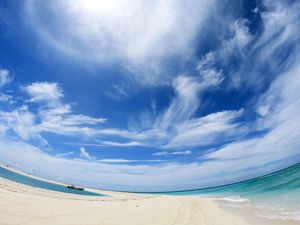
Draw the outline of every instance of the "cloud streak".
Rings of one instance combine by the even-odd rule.
[[[2,94],[2,103],[0,113],[0,161],[43,177],[86,186],[133,191],[154,191],[192,189],[230,183],[266,174],[298,162],[300,158],[300,110],[299,89],[300,85],[299,22],[300,3],[296,1],[292,3],[266,0],[262,2],[263,7],[252,11],[254,17],[226,16],[219,14],[208,16],[209,12],[220,12],[214,6],[214,1],[154,1],[146,4],[140,1],[130,0],[124,2],[114,1],[93,1],[90,6],[81,1],[54,1],[54,8],[38,0],[27,0],[25,12],[29,21],[48,47],[54,48],[65,56],[90,62],[94,60],[101,65],[121,62],[122,68],[148,87],[166,85],[170,93],[167,103],[159,105],[157,99],[152,99],[149,109],[143,110],[140,121],[127,127],[111,126],[109,119],[75,113],[72,104],[65,102],[63,86],[57,82],[34,82],[22,86],[23,96],[18,100],[18,104],[6,105],[13,94]],[[52,137],[69,138],[72,145],[80,145],[71,152],[59,153],[44,152],[45,146],[51,148]],[[224,25],[214,34],[216,41],[206,40],[204,49],[198,49],[199,32],[221,18]],[[1,70],[0,86],[9,85],[9,70]],[[185,65],[184,71],[170,68],[179,61]],[[111,89],[120,89],[116,95],[129,97],[117,85]],[[216,104],[205,110],[210,99],[216,100]],[[123,150],[124,157],[115,157],[115,153]],[[196,58],[192,49],[201,52]],[[237,105],[235,99],[246,98]],[[42,12],[47,12],[49,17],[43,17]],[[136,153],[133,158],[130,152]]]
[[[192,151],[188,150],[183,150],[185,151],[181,151],[167,152],[168,151],[157,152],[152,155],[156,156],[161,156],[176,155],[188,155],[192,154]]]
[[[80,149],[80,157],[83,159],[89,160],[93,160],[96,158],[94,157],[88,152],[87,152],[85,148],[81,146]]]
[[[10,75],[10,71],[6,69],[0,68],[0,88],[7,84],[9,84],[13,79]]]
[[[192,0],[186,1],[171,1],[155,0],[150,3],[142,1],[132,0],[121,1],[113,0],[109,2],[93,0],[88,4],[84,1],[80,0],[75,2],[70,0],[64,1],[58,0],[52,3],[53,7],[49,7],[39,0],[27,0],[25,9],[26,15],[33,28],[40,37],[47,44],[68,56],[86,60],[102,64],[104,63],[121,62],[130,73],[139,82],[150,84],[160,85],[166,82],[159,78],[165,73],[165,78],[172,75],[168,73],[169,68],[166,62],[171,59],[180,55],[183,61],[192,54],[193,43],[195,43],[197,34],[200,30],[207,16],[209,11],[214,5],[214,1],[209,1],[205,0],[199,1]],[[48,16],[46,17],[40,12],[46,12]],[[62,25],[65,29],[58,29]],[[50,23],[55,26],[46,26]],[[186,18],[184,21],[180,18]]]

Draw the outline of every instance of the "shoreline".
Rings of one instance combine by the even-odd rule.
[[[5,164],[1,163],[0,162],[0,167],[11,171],[18,174],[28,177],[38,180],[45,181],[45,182],[59,185],[67,187],[69,184],[61,182],[46,179],[27,173]],[[85,196],[88,197],[101,198],[105,197],[109,197],[113,194],[115,196],[123,196],[123,192],[127,195],[125,196],[130,196],[131,192],[124,192],[113,191],[101,189],[92,188],[88,187],[84,187],[85,192],[86,191],[93,192],[100,194],[105,194],[102,196]],[[74,197],[80,197],[82,196],[77,194],[65,193],[63,192],[50,190],[23,184],[3,178],[0,175],[0,179],[4,179],[10,182],[17,184],[21,186],[28,187],[39,190],[42,192],[48,192],[53,194],[53,196],[55,195],[64,196],[68,196],[70,195]]]
[[[207,197],[193,196],[171,196],[155,194],[140,194],[93,189],[87,188],[87,190],[102,194],[106,194],[109,196],[85,196],[53,191],[34,187],[22,184],[0,177],[0,225],[15,224],[29,225],[34,224],[55,224],[59,225],[74,224],[81,224],[110,225],[120,224],[124,225],[157,224],[167,225],[182,224],[239,225],[293,225],[300,224],[300,222],[277,219],[266,219],[258,217],[253,209],[234,208],[229,206],[224,201]],[[30,176],[36,179],[40,178],[32,176],[10,167],[0,164],[3,167],[26,176]],[[49,182],[53,182],[44,179],[40,179]]]
[[[212,200],[196,197],[167,196],[153,195],[131,195],[125,194],[108,197],[95,197],[78,196],[54,193],[52,191],[36,189],[31,187],[0,178],[0,224],[20,224],[24,225],[39,224],[55,224],[59,225],[74,224],[90,225],[95,224],[111,225],[120,224],[124,225],[157,224],[204,224],[219,225],[222,220],[222,225],[229,225],[233,224],[240,225],[249,225],[242,218],[224,211]]]
[[[251,224],[256,225],[300,225],[300,221],[296,220],[288,219],[274,218],[270,218],[261,216],[262,214],[267,212],[266,209],[262,210],[253,206],[252,207],[246,206],[242,203],[237,203],[231,204],[221,199],[217,199],[214,201],[218,203],[221,208],[227,212],[232,213],[239,216],[243,218]]]

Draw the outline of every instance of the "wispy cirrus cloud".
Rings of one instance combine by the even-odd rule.
[[[13,79],[11,75],[10,76],[10,71],[6,69],[0,68],[0,88],[5,85],[10,83]]]
[[[8,112],[4,111],[0,111],[0,117],[1,123],[8,129],[6,130],[10,129],[14,131],[18,136],[25,140],[27,140],[31,138],[40,140],[41,138],[40,134],[34,129],[35,119],[35,117],[33,113],[29,112],[27,107],[25,106],[24,106]]]
[[[60,99],[63,97],[63,91],[59,85],[58,83],[40,82],[35,82],[31,84],[24,87],[25,92],[31,97],[30,100],[32,102],[44,102],[48,104],[59,104]]]
[[[132,159],[114,158],[104,158],[98,159],[89,152],[87,151],[85,147],[81,146],[80,148],[79,155],[80,158],[85,160],[102,163],[106,163],[113,164],[118,163],[122,164],[133,163],[158,163],[165,162],[165,160],[150,159],[138,159],[134,160]],[[72,152],[65,153],[63,154],[59,154],[59,157],[63,157],[67,156],[72,155],[74,154],[73,150]]]
[[[96,158],[90,154],[85,148],[81,146],[80,149],[80,157],[83,159],[89,160],[93,160]]]
[[[236,120],[243,115],[243,110],[238,111],[224,111],[216,113],[210,114],[204,117],[189,120],[181,123],[176,126],[176,132],[165,146],[165,148],[173,148],[187,146],[195,147],[196,146],[206,146],[212,144],[217,144],[225,139],[225,140],[229,140],[233,138],[241,137],[247,133],[247,128],[242,126]]]
[[[58,157],[63,157],[70,156],[74,154],[74,151],[69,151],[71,152],[65,152],[56,154],[55,156]]]
[[[167,84],[172,93],[168,103],[159,109],[152,101],[149,112],[144,113],[140,123],[127,129],[110,126],[109,121],[101,117],[97,118],[75,113],[69,103],[65,103],[63,87],[59,83],[43,82],[35,82],[22,88],[28,96],[22,102],[25,106],[15,106],[1,110],[0,115],[1,148],[0,149],[1,161],[10,163],[28,171],[34,166],[39,174],[45,177],[103,188],[115,188],[125,190],[174,190],[204,187],[233,182],[265,174],[295,163],[299,162],[300,130],[299,78],[300,70],[299,39],[299,1],[262,1],[263,10],[257,8],[252,11],[254,17],[259,19],[258,27],[253,28],[253,21],[249,18],[232,17],[221,14],[213,15],[218,19],[222,18],[224,25],[214,34],[219,40],[212,44],[207,40],[208,49],[194,59],[190,53],[189,44],[198,50],[193,37],[202,26],[211,26],[214,20],[203,23],[206,17],[198,13],[203,9],[196,8],[190,11],[193,6],[204,4],[204,8],[214,3],[190,1],[189,3],[154,1],[146,9],[143,3],[137,3],[136,8],[120,10],[118,1],[94,3],[94,8],[81,2],[55,1],[56,8],[50,8],[41,1],[33,0],[27,2],[27,13],[42,39],[57,50],[71,57],[100,60],[108,51],[112,52],[105,63],[111,60],[127,62],[125,67],[143,82],[149,84]],[[47,142],[49,134],[65,137],[75,137],[81,147],[74,150],[74,155],[58,155],[54,157],[39,148],[29,144],[31,139]],[[143,160],[127,157],[99,157],[93,147],[106,147],[100,149],[127,151],[145,151],[151,159]],[[190,56],[193,58],[186,72],[168,75],[173,70],[163,73],[165,62],[178,54],[177,61]],[[205,97],[212,97],[216,92],[220,92],[225,96],[232,90],[231,98],[225,100],[206,114],[199,114],[205,107]],[[44,11],[53,14],[64,11],[58,16],[65,17],[61,20],[66,26],[44,27],[49,20],[38,13]],[[249,93],[241,107],[231,104],[244,93]],[[122,18],[119,33],[115,34],[115,18]],[[140,9],[141,14],[129,21],[124,12],[134,15]],[[5,139],[5,134],[15,137],[10,131],[23,140]],[[178,157],[163,157],[175,155],[190,159],[183,163]],[[178,158],[178,161],[164,161],[159,158]],[[166,19],[167,23],[157,23],[157,19]],[[146,27],[145,32],[134,32],[142,27]],[[148,13],[153,11],[155,16],[148,18]],[[183,22],[177,20],[183,18],[190,18]],[[191,13],[191,17],[185,17],[186,13]],[[56,19],[49,18],[56,25]],[[109,40],[107,48],[103,46]],[[83,171],[88,171],[88,178]],[[98,16],[99,11],[105,13]]]
[[[145,160],[141,159],[136,160],[132,159],[128,159],[112,158],[109,158],[105,159],[97,159],[97,162],[103,163],[116,164],[116,163],[123,164],[130,164],[135,163],[135,164],[139,163],[137,164],[148,163],[161,163],[166,161],[167,160],[163,160],[149,159],[150,160],[144,159]]]
[[[162,115],[161,114],[156,122],[155,126],[160,129],[169,129],[172,124],[176,124],[186,120],[190,119],[198,108],[200,103],[200,99],[199,97],[201,92],[209,87],[217,85],[221,79],[219,74],[214,74],[213,77],[209,74],[204,74],[202,79],[198,77],[180,76],[173,80],[173,87],[175,92],[175,96],[169,106]]]
[[[177,77],[173,82],[173,88],[175,92],[175,95],[167,108],[152,121],[153,125],[150,129],[138,133],[132,136],[133,139],[137,139],[148,143],[156,144],[165,148],[177,149],[178,148],[184,148],[188,146],[193,147],[201,145],[208,145],[217,142],[217,139],[221,136],[226,136],[226,138],[231,138],[243,135],[247,130],[240,128],[238,132],[239,123],[235,121],[243,115],[243,110],[235,111],[226,111],[210,114],[206,116],[197,118],[194,113],[201,108],[201,96],[204,91],[211,88],[217,88],[223,80],[222,73],[209,71],[204,71],[196,77],[182,76]],[[227,132],[231,129],[235,131]]]
[[[65,136],[76,136],[81,135],[88,138],[95,138],[96,144],[104,146],[121,147],[156,146],[164,146],[167,148],[174,148],[199,145],[202,137],[207,139],[203,144],[209,144],[215,141],[215,137],[229,128],[233,128],[236,125],[231,125],[234,119],[240,116],[243,112],[225,112],[203,118],[192,118],[195,111],[199,108],[200,102],[199,98],[202,92],[208,88],[217,86],[222,80],[221,74],[207,75],[203,74],[198,77],[180,76],[174,80],[173,85],[176,94],[167,109],[158,115],[152,123],[152,126],[145,130],[128,130],[99,126],[105,122],[106,118],[94,118],[89,116],[73,113],[70,104],[63,103],[63,90],[58,83],[41,82],[37,82],[27,85],[22,88],[29,97],[23,104],[31,103],[30,104],[14,110],[9,112],[1,112],[2,121],[11,129],[24,140],[33,139],[41,141],[43,143],[48,143],[43,137],[43,133],[57,134]],[[126,138],[123,142],[103,140],[103,137],[115,137]],[[37,111],[31,111],[31,104],[37,105]],[[210,128],[219,124],[220,127]],[[219,133],[215,132],[218,128]],[[210,126],[208,122],[212,122]],[[210,135],[209,139],[206,138]]]
[[[175,57],[180,56],[181,60],[187,60],[193,52],[193,45],[196,41],[197,34],[201,29],[209,13],[210,9],[214,7],[214,1],[209,1],[205,0],[199,1],[192,0],[186,1],[169,1],[155,0],[150,3],[142,1],[132,0],[121,1],[113,0],[109,2],[93,0],[88,4],[84,1],[58,1],[52,2],[53,8],[39,0],[26,0],[25,12],[29,22],[39,37],[47,44],[69,57],[83,59],[100,64],[106,63],[121,62],[123,65],[138,82],[146,84],[157,85],[166,84],[172,76],[169,71],[172,67],[168,66],[167,62]],[[164,74],[165,79],[159,79]],[[59,29],[62,25],[66,29]],[[45,26],[50,23],[54,26]],[[183,20],[179,18],[188,18]]]
[[[6,94],[2,93],[0,93],[0,102],[8,103],[10,104],[14,104],[15,102],[14,97],[11,95]]]
[[[188,155],[192,154],[192,151],[188,150],[182,150],[184,151],[179,151],[169,152],[167,151],[157,152],[152,155],[156,156],[161,156],[176,155]]]
[[[31,96],[30,102],[39,102],[43,101],[56,106],[46,110],[40,109],[38,115],[31,115],[31,117],[42,118],[42,123],[35,125],[35,132],[39,134],[45,132],[69,135],[83,134],[86,136],[119,136],[128,140],[124,142],[108,141],[101,142],[109,146],[120,146],[127,147],[147,145],[150,143],[167,148],[182,148],[187,146],[208,145],[216,142],[221,135],[225,135],[228,140],[236,137],[240,138],[243,134],[247,134],[247,127],[242,127],[237,123],[237,119],[243,115],[243,110],[218,112],[202,117],[198,118],[194,115],[201,105],[201,93],[208,89],[217,88],[225,80],[231,80],[235,83],[242,78],[234,71],[232,76],[228,76],[221,67],[215,65],[226,65],[226,60],[236,54],[243,56],[250,55],[259,48],[263,53],[267,49],[257,47],[268,41],[270,37],[264,34],[273,32],[265,32],[258,40],[254,41],[254,37],[247,26],[250,22],[245,19],[234,20],[229,29],[232,35],[221,44],[221,49],[208,52],[199,62],[197,67],[198,75],[196,76],[181,75],[173,79],[172,85],[175,95],[170,104],[163,112],[159,114],[150,121],[154,125],[145,130],[135,130],[131,131],[112,128],[93,128],[85,125],[95,125],[106,120],[102,118],[92,118],[87,116],[72,114],[70,105],[60,103],[63,96],[62,88],[56,83],[34,83],[25,87],[26,92]],[[268,17],[279,15],[277,9],[285,6],[279,3],[272,12],[265,12],[261,13],[264,20],[263,26],[271,30]],[[29,11],[35,7],[41,7],[39,1],[27,1]],[[248,44],[254,42],[253,51],[245,52],[248,48]],[[296,17],[294,12],[288,17],[291,19],[284,19],[286,23]],[[67,8],[72,6],[68,3],[62,4],[59,0],[57,4]],[[105,5],[107,10],[112,8],[116,2],[111,5]],[[254,68],[254,74],[258,73],[257,68]],[[282,35],[290,36],[291,32],[286,34],[282,33]],[[73,5],[76,10],[82,10]],[[101,10],[97,8],[88,10]],[[102,7],[104,3],[97,5]],[[279,44],[273,44],[276,46],[282,46]],[[274,52],[276,48],[271,48]],[[229,133],[228,130],[234,130]],[[290,30],[294,30],[293,26]],[[256,11],[257,14],[261,12]]]
[[[117,142],[107,141],[103,141],[102,144],[105,145],[111,146],[124,147],[140,146],[141,146],[145,145],[141,143],[136,141],[124,142],[125,143]]]
[[[220,149],[214,153],[205,155],[211,160],[188,163],[161,162],[157,165],[113,165],[110,163],[130,163],[131,160],[108,159],[98,160],[82,160],[60,158],[54,157],[37,148],[19,141],[5,141],[1,140],[1,146],[6,147],[0,149],[1,161],[13,165],[18,168],[46,178],[82,185],[101,188],[121,190],[142,191],[184,190],[217,185],[249,178],[268,173],[288,165],[293,162],[297,163],[297,157],[299,157],[299,153],[295,146],[288,146],[284,145],[286,151],[280,152],[275,149],[280,149],[281,145],[274,149],[273,146],[261,145],[260,154],[256,154],[254,147],[257,140],[241,142],[240,146],[236,143]],[[295,136],[292,139],[297,142],[300,138]],[[83,171],[88,172],[89,176],[85,176]],[[102,182],[98,182],[99,175]],[[222,176],[220,177],[220,171],[222,171]],[[245,154],[245,150],[250,154]],[[16,152],[19,157],[15,157]],[[262,141],[266,144],[269,142]],[[54,171],[53,166],[56,168]]]
[[[44,133],[60,134],[66,136],[77,136],[75,135],[93,136],[95,131],[92,127],[107,121],[103,118],[94,118],[89,116],[73,113],[70,105],[62,103],[63,92],[57,83],[41,82],[36,82],[21,88],[31,97],[23,102],[24,106],[17,107],[11,111],[0,111],[0,117],[1,121],[7,128],[12,130],[20,137],[25,140],[32,139],[38,140],[47,145],[48,141],[41,136]],[[37,111],[32,110],[30,105],[26,104],[28,103],[37,104]]]

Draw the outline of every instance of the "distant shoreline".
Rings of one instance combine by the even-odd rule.
[[[236,210],[230,211],[219,202],[208,198],[193,196],[171,196],[144,194],[136,194],[104,191],[111,197],[106,197],[96,198],[92,196],[78,196],[55,192],[44,189],[40,189],[25,185],[20,184],[0,177],[0,194],[1,204],[5,204],[6,207],[0,207],[0,224],[9,224],[13,223],[25,225],[52,224],[60,225],[75,224],[80,225],[93,224],[114,225],[118,224],[127,225],[154,224],[178,225],[185,224],[191,224],[230,225],[234,224],[243,225],[295,225],[300,223],[291,223],[288,221],[255,219],[255,221],[261,221],[253,223],[254,213],[250,210],[245,212],[248,216],[246,217]]]
[[[192,189],[184,190],[174,191],[156,192],[131,192],[134,193],[151,193],[155,194],[156,193],[161,194],[166,193],[173,193],[188,192],[199,191],[211,189],[217,188],[221,188],[233,185],[240,184],[246,182],[251,181],[262,178],[270,176],[280,172],[282,172],[288,169],[298,166],[300,163],[300,162],[295,164],[294,164],[290,166],[283,168],[271,173],[260,176],[253,178],[240,181],[227,184],[215,186],[208,187],[204,188]]]
[[[91,187],[83,186],[85,189],[101,191],[116,192],[124,193],[145,194],[162,194],[179,193],[201,191],[217,188],[221,188],[233,185],[240,184],[244,182],[249,182],[258,179],[273,175],[277,173],[281,172],[299,165],[300,163],[300,162],[297,163],[292,165],[264,175],[253,178],[240,181],[227,184],[209,187],[203,188],[189,189],[185,190],[165,191],[157,191],[153,192],[141,191],[125,191],[113,189],[103,189],[95,187]],[[0,167],[2,167],[10,170],[17,173],[37,179],[52,183],[58,184],[66,186],[71,184],[69,184],[65,183],[47,179],[42,178],[22,171],[15,168],[9,165],[0,162]]]
[[[61,193],[56,193],[46,190],[34,188],[8,180],[0,178],[0,192],[1,204],[5,204],[6,207],[0,207],[0,224],[12,224],[10,223],[29,225],[52,224],[60,225],[73,224],[81,225],[92,224],[114,225],[118,224],[127,225],[154,224],[178,225],[185,224],[193,224],[230,225],[234,224],[243,225],[252,225],[252,223],[246,222],[242,217],[237,214],[229,212],[219,207],[219,205],[212,200],[207,198],[172,196],[151,195],[116,193],[109,192],[112,196],[108,198],[97,198],[90,196],[78,196]],[[265,225],[264,223],[258,224],[255,225]]]

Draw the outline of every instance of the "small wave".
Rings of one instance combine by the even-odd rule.
[[[269,219],[276,219],[289,220],[293,220],[300,221],[300,212],[280,212],[282,213],[278,213],[270,214],[269,215],[263,214],[259,215],[259,216]]]
[[[245,198],[241,198],[240,196],[231,196],[227,197],[220,198],[220,200],[222,200],[232,202],[250,202],[250,200]]]
[[[253,209],[256,209],[257,215],[258,216],[263,218],[272,219],[291,220],[293,220],[300,221],[300,211],[292,211],[285,209],[287,208],[280,207],[276,207],[268,205],[261,205],[254,202],[249,203],[251,204],[241,205],[243,207],[249,207]]]
[[[300,211],[286,211],[288,210],[281,207],[280,208],[268,205],[261,205],[254,201],[249,200],[251,199],[242,198],[238,196],[218,197],[210,195],[202,195],[200,196],[207,197],[214,200],[228,202],[228,206],[236,208],[248,209],[252,209],[256,211],[256,215],[263,218],[269,219],[273,219],[290,220],[300,221]]]
[[[250,202],[250,200],[245,198],[241,198],[240,196],[236,196],[222,197],[214,197],[206,196],[204,197],[209,197],[215,200],[219,200],[223,201],[232,202],[241,203],[246,202]]]
[[[212,199],[217,200],[224,201],[228,202],[228,205],[235,208],[252,209],[253,209],[257,212],[257,216],[264,218],[271,219],[291,220],[300,221],[300,211],[287,211],[287,209],[274,207],[273,206],[261,205],[248,199],[242,198],[239,196],[230,196],[228,197],[211,197]]]

